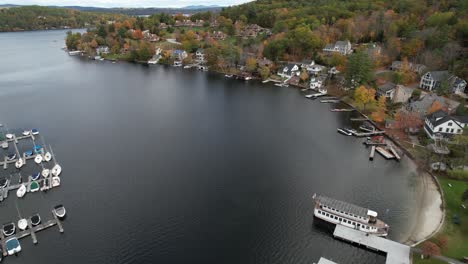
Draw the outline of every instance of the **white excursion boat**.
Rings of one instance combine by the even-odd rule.
[[[60,178],[58,177],[52,177],[52,187],[56,187],[60,186]]]
[[[26,219],[20,219],[18,222],[18,228],[21,230],[26,230],[28,226],[28,223]]]
[[[44,178],[47,178],[49,176],[50,172],[50,170],[48,169],[43,169],[41,173]]]
[[[59,176],[61,173],[62,169],[60,165],[58,164],[56,164],[52,169],[51,171],[52,175],[57,176]]]
[[[353,134],[347,130],[346,129],[338,128],[337,131],[342,134],[349,136],[350,136]]]
[[[43,159],[47,162],[49,162],[51,160],[52,156],[50,152],[46,152],[43,157]]]
[[[58,205],[54,207],[54,211],[58,218],[64,219],[63,218],[65,217],[66,213],[66,211],[63,205]]]
[[[25,196],[27,190],[25,185],[23,184],[18,188],[16,193],[18,198],[20,198],[24,197],[24,194]]]
[[[314,216],[325,221],[335,224],[338,224],[367,233],[379,236],[387,236],[388,234],[389,226],[377,218],[377,212],[342,201],[319,195],[314,194],[313,198],[314,202]]]
[[[38,154],[38,156],[37,154],[34,160],[37,164],[40,164],[41,163],[43,159],[41,155]]]
[[[19,169],[20,168],[24,165],[24,162],[22,158],[19,158],[15,163],[15,167]]]

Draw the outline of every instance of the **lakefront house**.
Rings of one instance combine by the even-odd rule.
[[[448,86],[449,92],[456,94],[460,94],[464,93],[467,84],[465,80],[451,74],[447,71],[429,71],[422,76],[420,82],[420,88],[431,91],[439,88],[442,82],[446,81]]]
[[[187,59],[188,53],[187,55],[186,51],[177,49],[172,52],[172,57],[177,60],[181,61],[185,59],[186,57]]]
[[[338,53],[342,55],[347,55],[351,53],[352,53],[352,47],[350,41],[346,40],[347,41],[338,41],[334,44],[327,44],[324,49],[323,47],[323,52],[326,53],[330,54],[331,53]]]
[[[105,46],[101,45],[103,46],[98,46],[96,49],[96,53],[97,55],[101,55],[110,53],[109,47],[107,46]]]
[[[285,78],[290,78],[294,76],[299,76],[300,72],[300,66],[297,64],[287,64],[287,65],[279,69],[278,73],[277,74],[282,77]]]
[[[425,120],[424,129],[426,133],[431,139],[435,139],[437,137],[451,137],[451,136],[463,133],[464,127],[468,126],[468,116],[450,116],[445,112],[440,110],[426,116]]]
[[[195,54],[195,61],[198,63],[203,63],[205,62],[205,58],[204,49],[200,48],[198,49],[197,50]]]

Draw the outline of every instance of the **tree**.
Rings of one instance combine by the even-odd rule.
[[[375,103],[375,95],[376,91],[374,89],[370,88],[366,88],[366,87],[361,85],[357,88],[356,89],[354,93],[354,102],[357,107],[365,111],[367,106],[371,105]]]
[[[439,234],[441,235],[438,235],[436,239],[437,241],[437,245],[442,249],[446,249],[448,245],[448,237],[445,235],[443,234]]]
[[[107,36],[107,32],[104,26],[105,25],[100,25],[98,28],[97,35],[103,38],[105,38]]]
[[[395,116],[395,126],[400,129],[404,130],[406,132],[420,128],[423,124],[423,120],[422,120],[417,112],[409,112],[404,110],[400,110]]]
[[[347,86],[353,88],[359,85],[364,84],[371,80],[372,76],[372,67],[373,69],[372,63],[368,55],[362,52],[358,52],[352,54],[349,56],[345,71],[345,79]]]
[[[429,257],[440,255],[440,249],[435,243],[428,241],[427,241],[423,243],[421,247],[422,251],[422,254]]]
[[[259,70],[261,76],[264,80],[268,78],[270,74],[270,69],[266,66],[261,66]]]
[[[413,100],[418,100],[420,98],[421,94],[421,90],[417,89],[414,89],[412,92],[411,98],[415,99]]]
[[[437,87],[436,91],[438,95],[444,95],[448,93],[449,91],[449,83],[447,78],[445,78],[439,83],[441,84]]]
[[[301,82],[304,83],[306,82],[309,77],[308,72],[307,74],[307,70],[306,72],[305,70],[301,72],[299,77],[300,77]]]
[[[249,72],[253,72],[255,71],[257,67],[257,63],[256,59],[252,57],[248,57],[246,60],[246,70]]]
[[[435,100],[427,110],[427,114],[431,114],[437,111],[442,110],[442,106],[439,101]]]
[[[385,120],[386,104],[386,100],[385,96],[381,96],[378,98],[377,105],[377,109],[371,114],[371,118],[376,122],[382,122]]]
[[[135,30],[133,30],[132,33],[132,39],[139,40],[143,38],[143,35],[141,30],[137,29]]]

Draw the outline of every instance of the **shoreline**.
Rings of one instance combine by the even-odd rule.
[[[418,202],[420,206],[417,207],[416,219],[410,233],[406,238],[399,242],[413,247],[431,238],[439,232],[443,225],[445,217],[444,199],[440,184],[435,176],[430,173],[430,172],[420,168],[413,156],[396,140],[386,134],[385,137],[393,142],[398,148],[404,152],[416,171],[418,177],[421,177],[421,195]],[[367,115],[364,114],[351,104],[340,99],[340,101],[352,108],[374,125],[375,127],[380,128],[375,122],[369,119]],[[137,64],[149,66],[154,66],[147,63],[141,62],[131,62],[124,60],[114,60],[104,59],[105,61],[116,62],[121,62]],[[220,74],[227,74],[227,73],[220,71],[208,69],[206,72]],[[293,87],[301,89],[305,87],[291,84]],[[168,64],[154,64],[168,67],[172,66]],[[253,78],[254,81],[263,81],[259,78]],[[82,58],[87,56],[78,56]]]

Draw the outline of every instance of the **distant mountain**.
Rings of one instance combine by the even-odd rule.
[[[182,7],[181,9],[197,10],[200,9],[210,9],[214,8],[212,9],[222,8],[222,6],[216,5],[189,5],[191,6]]]

